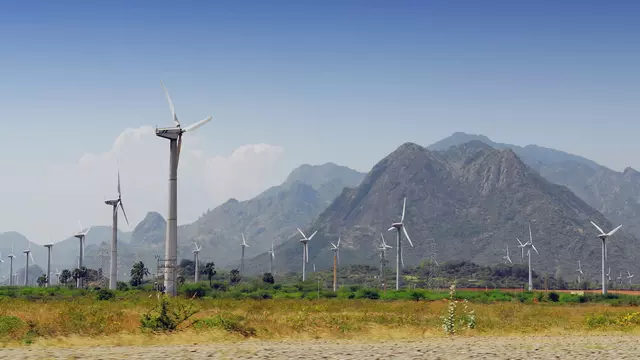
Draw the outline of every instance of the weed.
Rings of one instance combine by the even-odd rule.
[[[190,301],[177,298],[170,299],[165,296],[160,297],[158,305],[145,314],[143,314],[140,320],[140,325],[143,330],[160,331],[173,331],[177,329],[179,325],[186,321],[198,311],[194,305]]]

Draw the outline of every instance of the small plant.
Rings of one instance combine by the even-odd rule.
[[[552,302],[558,302],[560,298],[559,294],[555,292],[549,292],[548,295],[548,299]]]
[[[456,291],[456,287],[455,283],[450,286],[449,299],[447,299],[448,305],[447,310],[447,314],[441,317],[443,323],[442,327],[447,335],[455,335],[456,302],[455,297]]]
[[[159,304],[148,312],[142,315],[140,322],[142,330],[161,331],[175,331],[179,325],[186,321],[198,311],[194,305],[188,300],[177,298],[173,298],[169,300],[166,296],[161,296],[159,299]]]
[[[476,319],[475,310],[469,310],[468,305],[468,301],[466,298],[463,303],[464,308],[464,323],[468,329],[474,329],[476,326]]]
[[[126,282],[118,281],[116,287],[118,291],[127,291],[129,288],[127,283]]]
[[[275,280],[272,274],[270,273],[265,273],[262,278],[262,281],[267,284],[274,284],[275,282]]]
[[[97,291],[96,295],[96,299],[99,300],[111,300],[116,297],[115,296],[114,292],[110,290],[106,289],[101,289]]]

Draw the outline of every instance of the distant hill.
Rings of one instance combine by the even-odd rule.
[[[414,265],[433,256],[438,260],[464,260],[483,265],[500,264],[506,244],[510,245],[514,262],[524,261],[516,256],[516,236],[524,240],[528,235],[528,223],[532,224],[534,243],[541,253],[533,256],[532,263],[538,273],[546,272],[573,277],[578,259],[582,261],[583,268],[589,277],[598,278],[600,266],[600,244],[589,222],[593,219],[607,229],[613,226],[607,219],[566,188],[549,182],[525,165],[511,149],[494,149],[480,141],[474,141],[443,151],[431,151],[418,145],[409,143],[403,145],[376,164],[357,188],[344,190],[318,218],[302,230],[309,232],[318,230],[318,235],[309,243],[310,263],[319,268],[329,268],[332,263],[329,242],[342,238],[341,260],[343,264],[377,264],[379,260],[377,249],[381,232],[395,248],[395,234],[386,231],[392,222],[399,220],[403,197],[407,196],[407,215],[405,222],[416,248],[404,247],[404,260],[407,265]],[[630,251],[637,239],[621,231],[609,245],[609,261],[613,269],[638,270]],[[302,247],[299,242],[299,235],[293,235],[276,249],[276,266],[278,271],[300,271]],[[268,254],[262,254],[249,261],[251,271],[257,272],[268,263]],[[393,251],[390,259],[393,263],[395,256]]]
[[[498,149],[511,149],[529,166],[537,171],[546,179],[554,183],[568,187],[574,193],[595,209],[617,224],[623,224],[626,231],[640,239],[640,173],[634,169],[628,167],[622,172],[617,172],[583,157],[556,150],[533,145],[522,147],[510,144],[495,143],[483,135],[475,135],[458,132],[449,137],[430,145],[429,149],[442,151],[454,146],[473,140],[478,140]]]

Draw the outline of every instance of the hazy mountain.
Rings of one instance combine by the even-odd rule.
[[[626,231],[640,238],[640,173],[634,169],[628,167],[622,172],[617,172],[582,157],[555,150],[532,145],[521,147],[515,145],[495,143],[485,136],[460,133],[455,134],[428,147],[437,150],[445,150],[454,145],[458,145],[471,140],[478,140],[490,145],[495,148],[510,148],[529,166],[539,172],[543,177],[552,182],[567,187],[592,207],[599,211],[615,224],[623,224]]]
[[[608,220],[565,187],[550,183],[524,164],[511,149],[497,150],[477,140],[442,152],[430,151],[416,144],[406,143],[376,164],[356,189],[346,189],[311,225],[302,229],[308,232],[318,230],[318,234],[309,244],[309,269],[315,263],[317,268],[327,268],[333,263],[329,242],[342,238],[341,260],[343,264],[377,264],[380,259],[376,250],[382,231],[395,249],[395,233],[386,231],[392,222],[399,220],[403,197],[407,196],[407,214],[405,221],[415,248],[403,245],[406,265],[414,265],[434,254],[437,260],[467,260],[487,265],[501,262],[505,245],[510,245],[514,262],[524,261],[517,257],[515,237],[526,240],[530,221],[535,243],[541,255],[533,255],[532,263],[538,273],[546,272],[574,277],[577,259],[582,259],[583,269],[591,278],[596,278],[600,268],[600,244],[589,220],[600,222],[605,229],[613,226]],[[636,239],[622,231],[610,242],[609,258],[613,271],[619,268],[637,270],[630,252]],[[276,249],[276,271],[290,270],[301,271],[302,249],[298,235],[293,235]],[[262,254],[249,262],[251,270],[256,271],[268,264],[268,255]],[[393,253],[390,260],[395,261]]]

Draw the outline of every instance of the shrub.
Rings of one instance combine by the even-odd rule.
[[[128,284],[125,282],[118,281],[117,284],[117,290],[120,291],[127,291],[129,288]]]
[[[380,296],[377,290],[371,289],[365,289],[363,290],[358,292],[357,296],[355,297],[360,298],[362,298],[375,300],[380,298]]]
[[[425,295],[421,292],[417,291],[413,291],[410,295],[411,298],[416,301],[423,300],[425,299]]]
[[[20,338],[23,334],[25,329],[25,322],[19,318],[15,316],[0,316],[0,339],[8,340],[9,339],[16,339]]]
[[[197,312],[196,307],[188,300],[177,298],[169,299],[165,296],[160,297],[158,305],[145,314],[143,314],[140,320],[142,330],[159,331],[172,331],[176,330],[178,326],[187,320]]]
[[[196,283],[189,283],[191,284],[186,284],[182,286],[181,291],[184,295],[185,297],[192,298],[200,298],[206,296],[207,286],[201,283],[194,284]]]
[[[549,301],[554,302],[558,302],[560,298],[559,294],[555,292],[550,292],[549,291],[548,296]]]
[[[262,278],[262,281],[267,284],[274,284],[275,282],[275,280],[272,274],[270,273],[265,273]]]
[[[224,315],[218,315],[214,317],[196,320],[194,323],[194,328],[198,329],[217,328],[221,328],[228,332],[238,334],[247,337],[251,337],[256,336],[257,332],[255,328],[246,326],[243,322],[245,318],[235,315],[228,314]]]
[[[335,298],[339,295],[336,292],[332,291],[323,291],[321,294],[322,297],[325,298]]]
[[[224,292],[228,290],[228,285],[226,282],[218,281],[214,281],[211,286],[213,289],[213,290],[217,291]]]
[[[96,295],[96,299],[101,301],[106,300],[113,300],[111,299],[115,298],[115,294],[113,291],[106,289],[101,289],[97,291]]]

